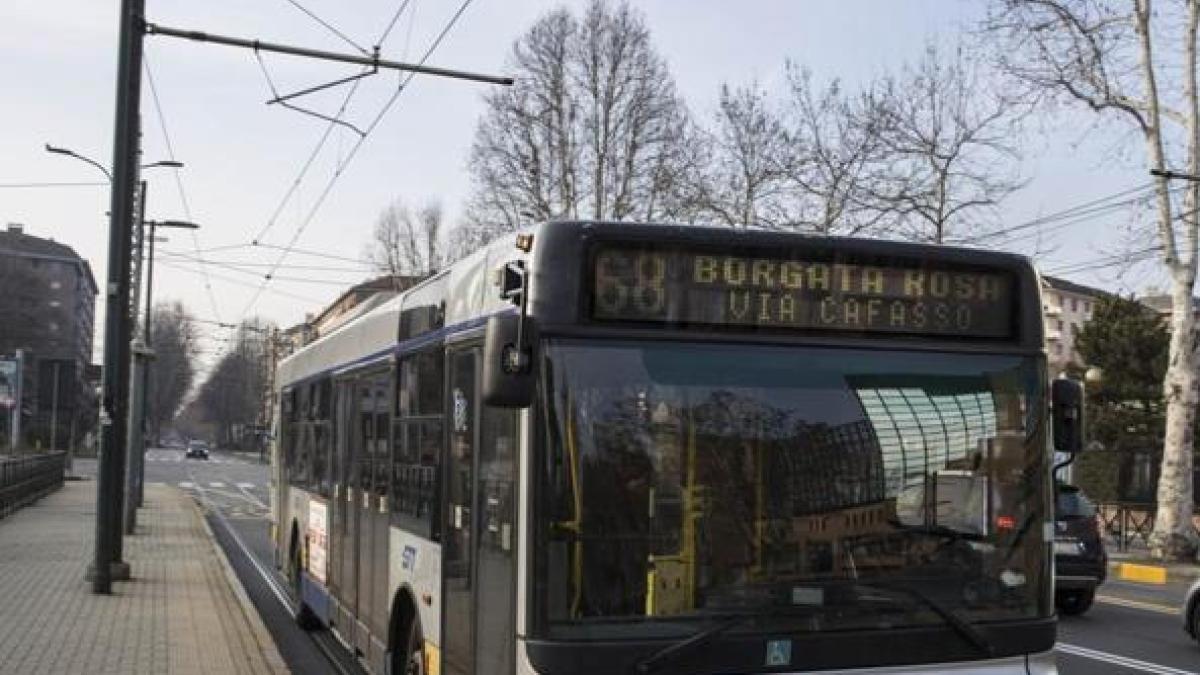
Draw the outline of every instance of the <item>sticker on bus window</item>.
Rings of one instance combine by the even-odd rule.
[[[468,403],[467,398],[461,389],[456,388],[453,392],[453,417],[454,431],[457,433],[465,433],[468,429],[467,409]]]
[[[307,525],[308,554],[307,565],[309,574],[322,584],[326,583],[327,575],[328,547],[327,506],[323,503],[314,500],[309,502],[309,515]]]
[[[772,640],[767,642],[765,666],[785,666],[791,664],[792,644],[792,640]]]

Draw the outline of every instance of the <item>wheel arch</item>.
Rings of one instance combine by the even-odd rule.
[[[401,641],[406,639],[407,632],[405,629],[415,624],[423,637],[424,631],[420,624],[420,618],[413,589],[407,584],[402,584],[395,592],[392,599],[389,614],[388,639],[388,653],[393,654],[399,647]]]

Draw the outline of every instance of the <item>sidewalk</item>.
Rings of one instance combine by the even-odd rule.
[[[138,535],[125,537],[125,559],[131,566],[133,581],[114,583],[112,596],[95,596],[83,576],[92,557],[95,520],[95,481],[65,483],[62,489],[0,521],[0,675],[80,673],[112,674],[139,673],[285,673],[285,665],[267,631],[242,590],[193,503],[183,492],[165,485],[146,484],[145,507],[139,511]]]

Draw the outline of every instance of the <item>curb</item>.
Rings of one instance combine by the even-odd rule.
[[[1200,567],[1181,565],[1166,565],[1149,562],[1130,560],[1110,560],[1108,566],[1110,573],[1117,579],[1130,582],[1154,585],[1164,585],[1170,582],[1192,582],[1200,578]]]
[[[265,660],[272,673],[279,675],[287,675],[290,671],[280,653],[274,640],[253,603],[249,598],[243,586],[225,552],[221,547],[199,504],[188,498],[196,516],[202,525],[221,565],[223,574],[249,623]]]

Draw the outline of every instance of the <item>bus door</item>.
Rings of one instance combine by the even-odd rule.
[[[374,623],[371,619],[377,602],[386,602],[387,598],[376,600],[378,594],[386,593],[386,589],[373,589],[375,546],[387,547],[387,540],[376,542],[375,525],[377,519],[386,520],[387,516],[379,513],[379,497],[376,474],[380,476],[385,491],[387,478],[389,435],[390,378],[386,371],[370,373],[358,379],[356,386],[356,487],[352,511],[355,515],[355,523],[352,529],[354,541],[351,550],[355,551],[355,602],[353,606],[358,624],[354,632],[354,646],[365,655],[370,654],[369,631]],[[383,634],[376,628],[378,636]]]
[[[480,406],[478,394],[479,349],[473,347],[449,352],[449,394],[450,426],[446,480],[446,501],[443,574],[444,590],[443,670],[448,675],[470,675],[513,671],[515,648],[515,584],[517,415],[515,411]]]
[[[355,406],[356,384],[353,379],[337,381],[334,460],[333,473],[334,484],[331,547],[331,588],[338,601],[338,611],[332,618],[345,638],[349,639],[355,599],[355,563],[353,531],[355,510],[354,449],[356,445],[354,438],[357,431]]]

